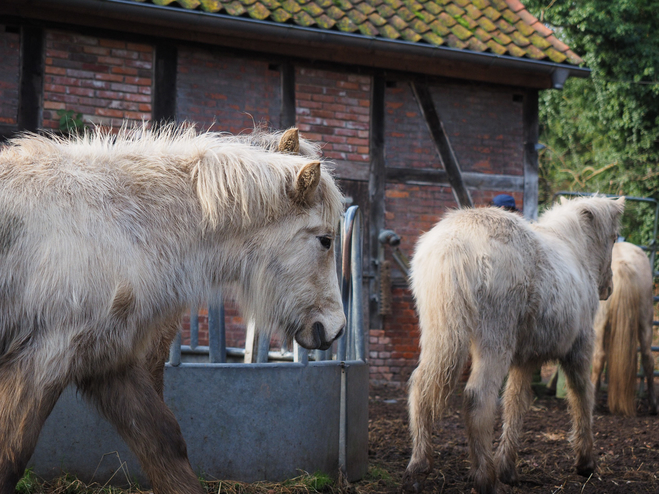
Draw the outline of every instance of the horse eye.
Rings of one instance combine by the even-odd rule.
[[[318,238],[321,244],[325,249],[329,249],[331,246],[332,242],[332,238],[328,236],[320,236],[316,238]]]

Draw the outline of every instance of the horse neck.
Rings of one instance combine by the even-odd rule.
[[[534,226],[536,230],[547,236],[558,240],[571,252],[573,257],[583,266],[587,266],[590,273],[595,277],[599,263],[597,256],[593,255],[594,249],[597,250],[598,246],[594,245],[590,236],[585,233],[577,217],[563,216],[558,218],[553,217],[548,221],[541,221]]]

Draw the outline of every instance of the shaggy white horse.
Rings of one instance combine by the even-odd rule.
[[[592,377],[598,393],[600,386],[600,377],[605,361],[607,366],[608,386],[607,400],[610,413],[625,416],[633,416],[637,412],[635,403],[637,374],[637,341],[641,351],[641,360],[648,387],[648,405],[650,413],[657,414],[657,406],[654,387],[654,361],[651,349],[653,332],[652,327],[654,311],[652,269],[647,256],[642,249],[630,243],[622,242],[614,244],[612,259],[613,283],[613,292],[609,299],[600,303],[600,308],[595,319],[595,331],[596,335]]]
[[[270,136],[253,143],[214,134],[196,134],[194,130],[169,128],[155,133],[144,129],[112,136],[98,133],[69,140],[32,136],[16,139],[0,153],[0,416],[0,494],[11,494],[33,451],[42,425],[66,385],[73,382],[116,427],[140,460],[156,493],[203,493],[187,458],[186,446],[175,419],[158,394],[147,360],[164,339],[160,323],[176,319],[186,307],[200,304],[215,285],[235,283],[242,310],[264,330],[281,330],[305,347],[326,349],[346,325],[336,275],[333,239],[342,209],[341,193],[321,162],[269,149]]]
[[[433,424],[441,415],[469,354],[472,359],[472,369],[464,394],[467,430],[474,485],[477,493],[494,493],[497,478],[506,483],[515,483],[518,437],[523,417],[532,395],[530,383],[533,371],[547,360],[559,359],[568,379],[570,408],[573,420],[573,441],[579,474],[588,475],[595,469],[592,447],[591,417],[593,393],[589,377],[593,346],[593,320],[600,298],[605,299],[611,291],[611,252],[617,233],[619,218],[624,208],[624,201],[597,197],[567,201],[546,212],[536,224],[530,224],[518,215],[496,208],[468,209],[451,212],[419,240],[412,264],[412,287],[420,320],[420,361],[410,380],[409,408],[413,450],[412,457],[404,477],[403,491],[420,492],[432,466],[431,435]],[[508,373],[504,397],[503,432],[495,463],[492,457],[493,428],[498,392]]]

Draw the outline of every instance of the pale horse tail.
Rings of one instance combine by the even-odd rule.
[[[412,264],[412,288],[416,301],[420,327],[420,346],[421,350],[419,364],[410,379],[410,413],[412,421],[424,420],[432,424],[441,416],[462,372],[469,353],[470,333],[476,326],[477,313],[473,292],[476,281],[476,267],[471,261],[475,256],[469,255],[470,246],[466,244],[436,250],[437,242],[421,242]],[[416,427],[411,423],[414,437]]]
[[[634,268],[626,262],[620,262],[614,276],[613,292],[607,303],[607,313],[610,332],[605,336],[604,347],[608,349],[607,365],[608,381],[608,405],[610,412],[617,415],[630,416],[635,415],[636,378],[637,370],[637,334],[639,326],[639,306],[642,295],[637,282]]]

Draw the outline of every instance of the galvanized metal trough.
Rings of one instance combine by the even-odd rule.
[[[187,443],[189,457],[194,470],[205,479],[228,479],[249,482],[264,480],[278,481],[308,473],[323,472],[336,477],[341,470],[350,482],[360,478],[367,472],[368,424],[368,365],[365,360],[362,290],[361,214],[355,205],[347,210],[341,230],[341,285],[348,324],[346,333],[334,346],[334,350],[308,352],[297,345],[287,354],[277,353],[278,362],[268,364],[268,342],[257,343],[253,327],[248,324],[246,349],[225,348],[223,310],[220,303],[209,307],[209,347],[196,347],[194,316],[191,325],[191,345],[181,347],[180,334],[173,346],[165,372],[165,400],[176,416]],[[77,394],[73,387],[64,393],[44,426],[37,448],[29,464],[38,476],[48,479],[68,472],[85,481],[123,485],[136,481],[143,486],[149,484],[136,458],[109,424]],[[227,363],[227,356],[244,357],[245,363]],[[208,362],[198,363],[200,355],[206,356]]]

